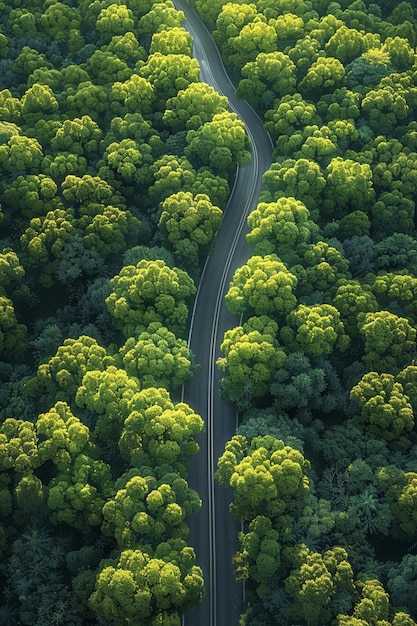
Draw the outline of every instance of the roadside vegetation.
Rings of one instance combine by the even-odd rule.
[[[416,214],[417,12],[412,2],[370,1],[260,0],[252,2],[194,1],[199,12],[211,29],[241,98],[247,99],[261,115],[275,145],[275,161],[263,177],[265,187],[256,210],[248,217],[250,231],[247,237],[253,256],[235,273],[225,300],[230,311],[241,316],[241,324],[225,333],[219,365],[224,371],[222,393],[240,412],[240,427],[218,462],[217,481],[235,492],[230,512],[244,525],[239,537],[241,547],[235,558],[237,580],[245,581],[247,606],[240,625],[259,626],[313,624],[343,626],[414,625],[417,619],[416,589],[417,579],[417,439],[415,421],[417,406],[416,313],[417,263]]]
[[[179,626],[181,616],[199,603],[204,594],[203,574],[187,541],[188,517],[200,509],[200,497],[187,483],[190,460],[198,451],[196,436],[203,430],[203,419],[179,399],[181,386],[195,373],[197,365],[186,344],[188,314],[204,262],[218,230],[236,166],[249,158],[249,144],[242,122],[228,110],[227,101],[199,79],[199,65],[192,57],[192,39],[183,27],[184,15],[170,0],[87,1],[9,1],[0,6],[0,200],[1,204],[0,277],[0,623],[5,625],[162,624]]]

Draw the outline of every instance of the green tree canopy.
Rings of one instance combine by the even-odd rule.
[[[176,335],[184,332],[188,314],[186,301],[195,293],[196,289],[192,280],[185,271],[176,268],[170,269],[162,260],[156,261],[140,260],[135,267],[131,265],[123,267],[119,274],[112,278],[110,282],[112,292],[106,299],[106,305],[114,320],[115,325],[128,337],[145,330],[151,322],[159,321]]]
[[[223,486],[234,488],[234,500],[231,506],[231,512],[240,521],[250,521],[258,515],[264,515],[271,518],[277,518],[293,510],[296,505],[305,497],[309,490],[309,482],[306,474],[310,468],[310,464],[299,451],[287,446],[281,441],[271,436],[256,437],[250,442],[243,436],[239,435],[234,437],[226,444],[225,451],[219,460],[216,478]]]
[[[278,324],[266,315],[258,317],[251,317],[242,325],[226,331],[223,342],[220,347],[225,356],[218,360],[219,366],[226,371],[226,375],[222,380],[222,388],[228,399],[240,406],[253,399],[261,398],[268,393],[270,383],[275,371],[285,363],[285,354],[277,340]]]
[[[187,346],[186,341],[177,337],[159,322],[152,322],[147,329],[135,337],[129,337],[119,351],[125,369],[128,375],[135,377],[139,380],[142,388],[149,387],[164,387],[168,389],[176,389],[182,386],[192,375],[194,369],[193,364],[193,358]]]
[[[297,283],[297,278],[287,268],[277,255],[272,254],[263,257],[259,256],[252,256],[245,265],[236,270],[225,298],[226,304],[229,311],[234,314],[240,314],[248,310],[258,315],[286,315],[296,306],[296,298],[294,294]]]

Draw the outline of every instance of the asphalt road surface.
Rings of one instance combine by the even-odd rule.
[[[198,491],[203,503],[200,512],[188,519],[190,530],[188,541],[195,549],[198,564],[204,571],[206,594],[202,604],[184,617],[185,626],[238,626],[239,617],[243,609],[243,585],[235,582],[232,558],[238,548],[237,535],[239,528],[228,511],[232,492],[214,483],[213,474],[225,444],[236,432],[236,415],[231,406],[221,399],[218,392],[221,373],[215,363],[220,354],[219,347],[225,331],[239,324],[239,319],[226,311],[224,297],[235,270],[247,261],[251,253],[245,240],[247,215],[255,208],[262,185],[262,174],[270,166],[272,159],[272,146],[269,136],[264,132],[261,120],[247,103],[236,98],[218,51],[209,33],[186,0],[175,0],[176,7],[185,13],[187,20],[185,26],[194,38],[194,55],[200,64],[201,80],[210,84],[229,99],[229,106],[244,122],[252,144],[252,158],[250,164],[238,169],[233,190],[215,246],[206,264],[194,307],[190,337],[190,347],[200,367],[198,375],[184,387],[184,399],[205,421],[205,433],[199,437],[200,451],[193,460],[189,480],[190,486]]]

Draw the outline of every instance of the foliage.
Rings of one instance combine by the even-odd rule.
[[[175,473],[167,473],[158,479],[150,469],[129,471],[127,476],[119,478],[117,482],[118,489],[114,497],[108,500],[103,507],[103,532],[114,535],[121,549],[134,548],[143,541],[151,543],[154,548],[160,543],[171,539],[186,538],[189,530],[183,519],[188,515],[197,512],[201,505],[197,492],[189,488],[187,482]]]
[[[205,194],[194,195],[190,192],[181,191],[166,198],[162,204],[162,211],[158,224],[163,241],[173,248],[175,258],[184,266],[185,265],[191,269],[203,263],[205,257],[209,250],[209,246],[213,241],[221,223],[222,213],[220,208],[212,204],[209,197]]]
[[[128,375],[139,379],[142,387],[163,387],[169,389],[176,389],[182,386],[186,380],[191,377],[194,369],[192,356],[184,340],[178,338],[159,322],[152,322],[145,331],[139,334],[137,338],[129,337],[119,351],[125,369]]]
[[[127,416],[119,440],[119,447],[122,457],[129,461],[130,465],[138,467],[147,466],[168,465],[182,476],[186,475],[191,457],[198,452],[199,448],[196,438],[203,428],[203,420],[190,406],[183,402],[174,403],[166,389],[162,388],[148,388],[134,394],[127,404]]]
[[[231,506],[231,512],[240,521],[249,521],[261,514],[271,518],[276,518],[293,510],[297,503],[305,497],[309,489],[309,482],[306,474],[311,465],[299,451],[293,449],[271,436],[255,437],[250,443],[244,436],[234,436],[226,445],[225,451],[220,458],[215,476],[221,485],[234,488],[234,500]]]
[[[326,354],[331,354],[336,347],[342,352],[348,348],[350,340],[348,336],[345,332],[343,323],[340,319],[340,315],[336,308],[331,305],[325,304],[308,306],[301,304],[287,315],[287,322],[288,326],[283,327],[280,332],[281,339],[285,345],[288,345],[291,350],[301,350],[308,356],[320,356]]]
[[[371,434],[384,439],[396,447],[403,448],[409,445],[408,435],[414,429],[414,419],[412,406],[400,383],[395,381],[394,375],[388,374],[378,374],[374,372],[369,372],[363,376],[357,385],[352,388],[350,395],[351,399],[355,400],[359,406],[361,412],[359,417],[360,421]]]
[[[174,333],[181,334],[185,328],[188,311],[186,303],[187,299],[194,294],[196,290],[192,280],[185,271],[176,268],[170,269],[162,260],[156,261],[149,261],[143,260],[138,262],[136,266],[126,266],[109,282],[113,292],[106,298],[106,304],[110,313],[114,319],[116,327],[120,328],[127,338],[146,329],[149,324],[156,321],[160,322]]]
[[[151,626],[155,619],[179,626],[181,614],[197,605],[203,596],[203,581],[201,569],[194,564],[195,557],[192,548],[187,548],[182,540],[171,543],[164,543],[152,554],[138,548],[122,551],[116,559],[103,561],[97,575],[95,588],[89,600],[89,605],[95,613],[113,621],[116,626],[121,626],[128,621],[139,618],[144,626]]]
[[[247,403],[262,397],[268,393],[269,385],[275,371],[284,364],[286,356],[277,339],[278,324],[266,315],[258,317],[251,317],[242,326],[238,326],[226,332],[220,348],[225,356],[218,360],[219,366],[226,371],[226,376],[222,379],[221,386],[228,399],[236,404],[240,408],[248,408]]]
[[[230,312],[237,315],[249,310],[259,316],[270,315],[278,316],[287,314],[295,307],[296,301],[294,294],[297,283],[297,277],[291,274],[275,253],[264,257],[258,256],[252,256],[247,263],[238,269],[233,276],[229,289],[225,297],[227,307]]]
[[[281,197],[275,203],[260,202],[257,207],[248,217],[248,224],[251,230],[246,238],[256,254],[278,254],[283,261],[289,263],[298,259],[295,254],[301,244],[308,243],[314,234],[316,228],[305,205],[300,201],[290,197]]]
[[[300,618],[315,623],[328,620],[330,616],[328,608],[331,599],[336,593],[353,591],[353,573],[346,550],[340,547],[335,547],[321,554],[310,550],[306,545],[302,544],[288,549],[287,557],[294,568],[285,581],[285,589],[293,600],[288,613],[295,618]]]

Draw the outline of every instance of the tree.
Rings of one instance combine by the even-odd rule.
[[[153,554],[149,554],[144,549],[124,550],[117,559],[103,561],[97,575],[95,589],[89,599],[89,607],[96,613],[112,621],[117,626],[121,626],[139,619],[143,626],[151,626],[157,622],[180,626],[181,621],[180,616],[183,612],[190,610],[200,602],[204,593],[204,583],[201,569],[194,565],[195,556],[192,548],[187,548],[184,543],[176,541],[172,545],[164,543]],[[165,545],[168,549],[167,554],[164,553]]]
[[[118,441],[125,419],[129,416],[128,402],[140,388],[139,381],[135,378],[127,375],[126,370],[109,365],[104,369],[93,369],[86,371],[76,393],[76,404],[81,408],[85,408],[98,415],[93,434],[103,442]]]
[[[69,406],[66,402],[59,401],[47,412],[39,415],[36,424],[36,433],[40,440],[38,447],[39,453],[39,457],[42,463],[48,460],[52,462],[61,473],[65,473],[78,455],[88,452],[90,447],[90,433],[88,427],[81,422],[77,417],[73,415]]]
[[[98,205],[111,205],[122,209],[125,208],[125,199],[119,194],[115,190],[107,181],[97,176],[92,176],[88,174],[81,177],[73,175],[67,175],[61,184],[62,197],[71,205],[76,205],[80,207],[80,213],[83,213],[83,207],[87,207],[91,204],[95,207]]]
[[[159,322],[152,322],[147,329],[135,337],[129,337],[119,351],[125,369],[128,375],[135,377],[140,381],[142,388],[151,387],[164,387],[168,389],[176,389],[180,387],[193,375],[193,357],[183,339],[179,339]]]
[[[410,589],[412,589],[416,583],[417,575],[417,556],[412,554],[407,554],[397,563],[393,563],[389,569],[387,575],[387,587],[391,595],[391,599],[394,606],[399,607],[406,607],[414,617],[417,612],[417,598],[410,594]]]
[[[343,241],[343,249],[346,257],[349,261],[349,267],[352,277],[360,279],[375,269],[375,263],[377,256],[373,240],[368,235],[353,235],[352,237],[348,238]]]
[[[14,134],[7,141],[0,146],[0,166],[4,172],[10,172],[13,168],[18,174],[37,173],[40,171],[43,157],[43,151],[41,146],[37,139],[21,135]]]
[[[108,355],[104,347],[100,346],[96,340],[86,335],[82,335],[75,339],[67,338],[58,349],[55,355],[50,358],[48,362],[39,365],[36,376],[38,386],[43,395],[49,394],[53,402],[68,399],[73,400],[86,372],[92,370],[102,371],[114,363],[113,357]]]
[[[21,281],[25,274],[25,270],[21,264],[18,255],[10,248],[4,248],[0,254],[0,292],[2,295],[6,295],[5,287],[10,288],[11,284],[15,286]]]
[[[218,365],[228,373],[222,380],[221,385],[223,391],[229,400],[241,408],[248,408],[247,403],[253,400],[260,399],[268,393],[270,383],[276,370],[282,366],[285,361],[285,355],[276,338],[278,327],[277,323],[266,316],[249,318],[242,326],[238,326],[226,332],[220,348],[225,356],[218,360]]]
[[[363,211],[359,210],[355,210],[344,216],[339,222],[339,229],[338,231],[339,239],[343,241],[348,238],[357,237],[368,236],[371,228],[371,222],[367,214]]]
[[[112,84],[111,89],[111,101],[112,109],[119,114],[125,111],[135,113],[147,114],[152,110],[152,106],[155,100],[155,95],[153,85],[145,78],[134,73],[128,79],[123,82],[117,81]]]
[[[196,60],[185,54],[173,54],[163,55],[159,51],[149,55],[147,61],[138,68],[138,74],[149,81],[153,87],[156,100],[156,104],[160,110],[164,110],[167,100],[177,95],[178,92],[187,88],[192,82],[198,82],[199,76],[199,66]]]
[[[359,117],[360,113],[360,94],[350,90],[346,87],[342,87],[335,90],[330,94],[326,94],[321,97],[317,104],[317,110],[327,121],[336,120],[336,119],[340,120],[355,119]]]
[[[317,241],[319,242],[309,244],[304,247],[304,253],[301,259],[301,265],[296,265],[291,268],[298,278],[298,292],[302,294],[310,294],[316,292],[320,292],[328,297],[340,280],[350,278],[348,261],[339,250],[324,241]]]
[[[364,314],[371,312],[375,312],[379,309],[377,300],[368,285],[357,280],[340,280],[337,287],[332,302],[339,312],[347,333],[352,338],[358,335],[359,331],[358,327],[361,323]]]
[[[149,195],[154,198],[160,201],[164,200],[168,197],[184,190],[188,193],[195,181],[196,172],[186,157],[167,154],[165,154],[154,162],[150,169],[153,175],[154,182],[149,188]]]
[[[344,25],[339,28],[335,32],[325,45],[325,50],[327,55],[338,59],[345,66],[351,62],[368,49],[377,47],[380,38],[372,33],[363,33],[354,28],[349,28]]]
[[[297,283],[297,278],[287,268],[277,255],[272,254],[264,257],[258,256],[252,256],[245,265],[241,266],[235,273],[230,284],[229,290],[225,296],[226,306],[231,313],[237,315],[249,310],[258,316],[269,315],[286,315],[296,306],[296,298],[294,294]]]
[[[288,55],[297,67],[297,76],[299,80],[304,77],[311,66],[320,56],[322,48],[318,40],[313,36],[306,34],[303,38],[299,39],[292,48],[288,51]]]
[[[145,330],[151,322],[158,321],[176,334],[180,334],[184,331],[188,313],[186,302],[196,291],[193,281],[185,271],[175,268],[171,269],[162,261],[149,261],[143,260],[138,262],[136,266],[125,266],[110,282],[112,292],[106,299],[106,305],[114,320],[115,325],[128,337]]]
[[[90,116],[86,115],[79,118],[75,118],[71,120],[65,120],[61,126],[57,130],[54,137],[51,140],[51,148],[53,152],[66,151],[80,155],[93,156],[98,153],[102,132],[100,128],[96,122],[92,120]]]
[[[49,210],[60,209],[64,208],[62,202],[57,193],[58,189],[56,182],[51,178],[43,174],[35,175],[20,175],[8,185],[1,196],[8,209],[21,215],[28,218],[45,215]]]
[[[39,29],[46,35],[48,39],[59,41],[65,41],[68,34],[72,31],[79,31],[81,26],[81,16],[75,7],[69,6],[58,1],[51,5],[47,6],[45,11],[42,12],[38,20]]]
[[[414,322],[417,313],[415,304],[417,293],[417,280],[415,277],[405,273],[390,273],[377,275],[373,281],[372,290],[383,308],[389,308],[391,302],[395,302],[402,307],[405,314],[409,320]]]
[[[410,444],[409,435],[414,427],[414,421],[413,410],[408,397],[404,392],[402,385],[390,374],[378,374],[374,372],[369,372],[362,377],[358,384],[353,387],[350,393],[351,400],[355,400],[361,410],[356,422],[365,426],[366,430],[377,437],[383,438],[393,447],[399,449],[407,449]]]
[[[388,78],[382,79],[376,89],[368,91],[362,101],[361,106],[366,115],[369,125],[372,130],[382,132],[385,134],[391,133],[397,125],[409,115],[410,109],[404,91],[397,85],[384,84],[384,80]]]
[[[117,490],[114,496],[106,502],[103,508],[103,532],[107,535],[114,535],[121,549],[134,548],[144,541],[151,544],[154,549],[161,542],[171,539],[185,539],[189,530],[184,520],[186,516],[197,512],[201,506],[201,502],[196,491],[190,489],[186,480],[180,477],[174,472],[165,474],[159,478],[150,468],[143,468],[129,471],[118,479],[116,485]]]
[[[317,229],[313,221],[309,219],[310,213],[303,202],[291,197],[282,197],[273,203],[260,202],[254,211],[250,213],[247,220],[250,230],[246,238],[256,254],[268,254],[277,253],[283,261],[291,265],[296,262],[298,258],[297,251],[300,244],[308,243]]]
[[[351,90],[360,85],[365,85],[370,88],[378,85],[382,78],[389,75],[394,69],[391,64],[389,54],[379,45],[368,49],[346,66],[347,71],[346,78],[347,85]]]
[[[320,415],[321,419],[325,420],[325,415],[338,410],[343,410],[343,391],[338,376],[330,364],[323,359],[317,360],[315,364],[302,352],[291,352],[287,357],[284,365],[275,372],[270,385],[270,392],[273,398],[273,404],[274,412],[279,415],[290,414],[293,422],[294,418],[306,425],[311,423],[313,415]]]
[[[294,619],[304,619],[313,624],[326,622],[330,618],[329,605],[332,598],[338,592],[352,593],[354,589],[353,584],[353,571],[348,559],[348,554],[343,547],[333,547],[322,554],[312,551],[304,544],[300,544],[287,549],[287,557],[294,568],[285,581],[285,589],[293,600],[288,612]]]
[[[203,263],[206,256],[220,226],[222,215],[221,209],[210,202],[210,198],[204,194],[194,195],[190,192],[181,191],[166,198],[162,204],[162,210],[158,224],[159,230],[162,236],[162,240],[169,243],[169,247],[173,248],[174,256],[181,262],[191,268],[197,267]]]
[[[249,145],[249,140],[242,122],[235,113],[225,111],[215,115],[211,121],[205,123],[197,130],[189,130],[187,134],[187,146],[184,152],[187,158],[198,167],[206,165],[217,174],[233,173],[237,165],[244,165],[250,158]]]
[[[286,159],[281,162],[273,163],[263,176],[263,181],[267,190],[275,201],[282,197],[286,198],[292,197],[301,202],[311,211],[319,207],[323,190],[326,186],[326,182],[320,165],[311,159],[299,158],[301,159]]]
[[[270,93],[270,98],[275,98],[294,93],[296,84],[296,79],[295,66],[289,57],[281,52],[276,51],[267,53],[263,52],[259,53],[254,61],[246,63],[243,67],[241,72],[243,77],[239,84],[236,92],[237,96],[248,100],[251,104],[256,105],[263,101],[266,92]]]
[[[412,236],[401,233],[394,233],[394,234],[381,240],[375,244],[374,250],[377,255],[376,262],[376,269],[386,272],[406,271],[415,275],[417,271],[417,242]]]
[[[50,87],[46,85],[41,85],[36,83],[27,89],[21,99],[21,114],[22,118],[26,124],[33,124],[40,119],[47,117],[52,117],[59,112],[59,104]]]
[[[149,167],[153,160],[151,147],[146,143],[142,141],[139,143],[133,139],[127,138],[120,141],[115,141],[106,147],[102,160],[98,163],[103,167],[99,167],[99,173],[103,178],[110,177],[110,182],[117,186],[118,182],[125,185],[141,185],[145,186],[149,185],[150,179],[150,172]]]
[[[293,95],[285,95],[277,102],[277,106],[267,111],[265,115],[265,130],[270,133],[276,141],[276,153],[280,155],[287,155],[292,156],[294,152],[304,141],[304,135],[310,126],[322,122],[313,103],[305,101],[301,94],[297,93]]]
[[[367,206],[373,201],[375,193],[373,188],[372,179],[372,171],[370,167],[367,163],[359,163],[349,159],[344,159],[341,157],[334,157],[330,162],[325,171],[326,185],[324,193],[323,203],[320,207],[321,211],[324,215],[344,216],[348,211],[361,209],[366,210]]]
[[[232,487],[234,491],[234,500],[230,507],[233,515],[240,521],[250,521],[258,515],[264,515],[274,519],[292,511],[296,505],[306,496],[309,490],[309,482],[306,474],[310,468],[310,464],[299,451],[293,449],[271,436],[257,437],[250,442],[242,435],[233,437],[226,445],[225,451],[219,460],[217,470],[215,474],[216,480],[225,487]]]
[[[345,75],[345,70],[343,64],[337,59],[333,57],[319,57],[311,66],[308,70],[306,75],[298,85],[300,92],[307,95],[328,93],[329,91],[342,85]]]
[[[1,473],[0,508],[2,520],[7,520],[8,525],[12,522],[14,527],[21,527],[31,522],[35,523],[45,517],[45,503],[46,489],[36,474],[38,468],[43,464],[39,454],[37,433],[34,424],[28,421],[11,418],[6,418],[0,428],[0,467]]]
[[[197,170],[195,182],[191,188],[192,193],[197,194],[205,194],[209,196],[212,203],[224,210],[226,208],[230,193],[230,190],[228,181],[225,177],[226,173],[222,176],[214,174],[209,167],[203,166]]]
[[[391,235],[397,232],[406,233],[411,233],[414,227],[415,202],[410,198],[405,197],[399,190],[394,189],[391,191],[387,191],[380,194],[377,200],[372,206],[371,210],[372,222],[372,227],[375,232],[387,236]]]
[[[42,461],[39,454],[37,433],[34,424],[28,421],[11,418],[5,419],[0,428],[0,467],[2,472],[7,472],[11,470],[16,473],[22,475],[27,475],[31,473],[41,465]]]
[[[23,324],[19,323],[17,319],[12,301],[8,298],[4,296],[0,296],[0,353],[4,357],[13,361],[15,357],[21,354],[26,349],[26,343],[27,327]]]
[[[13,71],[23,78],[26,79],[36,68],[43,68],[52,69],[53,65],[47,60],[45,54],[41,53],[34,49],[26,45],[24,45],[20,51],[13,64]]]
[[[196,8],[200,17],[210,25],[215,25],[218,17],[225,3],[225,0],[215,0],[209,5],[203,0],[196,0]],[[237,0],[236,4],[246,4],[241,0]]]
[[[90,219],[86,220],[85,229],[83,235],[83,243],[87,249],[98,251],[103,258],[113,254],[127,249],[127,241],[133,241],[139,232],[140,226],[139,220],[129,212],[110,205],[98,205],[96,208],[97,213],[92,215]]]
[[[72,116],[78,116],[89,115],[94,121],[102,119],[108,105],[108,91],[101,85],[96,85],[90,80],[86,80],[73,87],[67,88],[65,102],[63,107],[64,111]],[[106,79],[106,69],[105,65],[102,69],[103,75],[103,79]],[[113,80],[119,80],[117,76],[113,76]],[[111,59],[117,58],[111,55]],[[105,56],[103,60],[108,59]]]
[[[415,345],[416,329],[412,327],[407,319],[383,310],[374,313],[370,312],[365,315],[359,329],[365,340],[365,353],[362,359],[369,368],[378,372],[387,372],[395,374],[403,367],[409,364],[415,352]]]
[[[197,129],[205,123],[212,120],[214,116],[227,110],[228,103],[226,97],[219,95],[217,91],[211,86],[203,82],[193,82],[185,89],[179,91],[177,95],[167,101],[165,111],[163,115],[163,120],[165,124],[171,131],[176,132],[183,130]]]
[[[222,55],[226,62],[230,62],[229,55],[234,52],[230,45],[229,41],[234,38],[238,37],[240,32],[245,25],[249,25],[254,22],[256,17],[264,23],[266,23],[264,16],[257,14],[256,6],[253,4],[249,4],[239,2],[235,3],[230,2],[225,4],[224,2],[216,21],[216,28],[213,32],[213,38],[216,43],[222,49]]]
[[[193,411],[190,406],[182,402],[173,403],[167,390],[162,388],[148,388],[134,394],[128,404],[129,413],[124,425],[119,441],[119,447],[122,458],[126,460],[134,467],[147,466],[168,465],[182,476],[186,476],[192,456],[198,452],[199,446],[195,438],[202,430],[204,424],[202,418]]]
[[[413,472],[405,472],[397,468],[388,466],[380,469],[378,476],[381,482],[387,486],[386,495],[386,500],[390,505],[394,520],[405,534],[411,537],[415,536],[417,529],[416,501],[417,497],[417,473]]]
[[[50,513],[49,517],[53,524],[59,524],[63,522],[73,528],[84,533],[91,532],[91,527],[100,526],[103,520],[102,511],[104,504],[113,491],[113,483],[109,466],[101,460],[97,460],[81,453],[76,456],[72,464],[50,481],[48,485],[48,498],[47,502]]]
[[[151,34],[165,30],[168,28],[180,27],[185,20],[185,14],[181,11],[177,11],[172,0],[166,0],[162,3],[153,1],[151,6],[145,10],[142,9],[143,14],[138,23],[138,31],[139,35],[147,34]]]
[[[299,11],[301,7],[296,5],[291,5],[283,8],[283,14],[278,14],[270,19],[269,21],[274,27],[277,33],[278,41],[281,46],[284,46],[286,41],[291,41],[291,43],[302,38],[305,33],[305,27],[303,19],[300,15]],[[304,12],[301,8],[301,14]]]
[[[165,29],[159,32],[155,32],[152,36],[149,52],[151,54],[158,52],[164,55],[173,54],[183,54],[192,57],[192,44],[193,40],[191,34],[186,31],[183,27],[175,26],[174,27]]]
[[[123,35],[134,29],[135,23],[134,14],[126,5],[110,4],[109,6],[102,8],[96,21],[95,28],[101,35],[101,43],[108,43],[114,35]]]
[[[44,268],[40,276],[40,282],[46,286],[51,286],[53,281],[52,277],[54,270],[57,266],[65,244],[74,236],[77,231],[75,221],[74,213],[72,209],[57,209],[52,211],[48,211],[45,216],[33,218],[30,221],[29,225],[23,233],[20,239],[22,247],[31,265]]]
[[[85,64],[85,68],[91,79],[95,83],[108,87],[113,83],[117,81],[124,81],[130,78],[132,71],[129,67],[126,62],[119,58],[108,50],[95,50],[93,54],[88,58]]]
[[[8,121],[13,123],[17,123],[20,121],[21,109],[21,104],[20,99],[13,96],[9,89],[4,89],[0,91],[0,111],[2,120]]]
[[[325,304],[308,306],[300,304],[297,308],[290,312],[287,318],[287,324],[289,325],[282,328],[280,334],[281,339],[284,345],[288,345],[291,350],[297,351],[301,350],[308,356],[320,356],[326,354],[331,354],[336,348],[343,352],[348,348],[350,341],[349,337],[345,333],[344,326],[340,319],[340,315],[336,308],[331,305]]]
[[[245,533],[240,533],[239,538],[241,546],[241,550],[234,556],[233,561],[237,564],[236,573],[237,580],[253,580],[258,583],[257,590],[257,594],[261,597],[265,597],[270,588],[270,583],[271,579],[278,569],[280,565],[280,557],[281,547],[279,541],[279,533],[272,526],[271,520],[267,517],[262,515],[257,515],[249,524],[249,532]]]
[[[143,46],[141,45],[133,32],[129,31],[122,35],[114,35],[107,46],[107,50],[119,58],[127,63],[129,67],[135,66],[138,61],[144,61],[146,58],[146,52]]]
[[[394,626],[413,626],[414,622],[407,613],[399,612],[395,612],[392,622],[390,620],[390,603],[388,594],[379,580],[375,579],[363,581],[356,583],[360,591],[360,597],[354,607],[352,616],[341,614],[336,617],[338,626],[383,626],[391,624]]]
[[[156,130],[151,126],[150,122],[146,121],[140,113],[126,113],[123,117],[115,116],[110,123],[110,128],[104,139],[102,146],[107,148],[112,142],[119,142],[124,139],[132,139],[143,148],[142,144],[147,143],[150,149],[152,154],[160,154],[163,144]]]
[[[275,53],[277,42],[277,32],[273,25],[267,23],[262,16],[257,16],[254,20],[244,25],[236,36],[229,37],[227,44],[227,50],[225,57],[227,62],[238,67],[241,67],[256,60],[260,54],[264,54]]]

